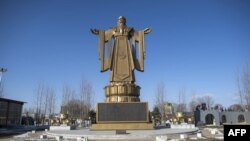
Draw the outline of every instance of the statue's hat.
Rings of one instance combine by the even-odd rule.
[[[122,22],[126,23],[126,18],[123,16],[119,16],[118,19],[119,20],[124,21]]]

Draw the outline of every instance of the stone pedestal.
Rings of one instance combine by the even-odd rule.
[[[93,124],[91,128],[91,130],[117,130],[121,129],[130,130],[148,130],[153,129],[153,124],[151,123],[101,123],[99,124]]]
[[[105,103],[98,103],[97,106],[97,112],[96,119],[97,124],[93,124],[91,128],[91,130],[113,130],[124,129],[128,130],[143,129],[153,129],[153,125],[150,121],[148,106],[149,105],[145,102],[140,102],[140,87],[133,83],[119,82],[112,82],[104,88],[106,98]]]

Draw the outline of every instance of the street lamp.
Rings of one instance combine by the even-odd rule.
[[[1,87],[2,74],[8,70],[5,68],[0,68],[0,85]]]
[[[0,72],[6,72],[8,70],[5,68],[0,68]]]
[[[4,96],[3,95],[1,87],[2,81],[2,74],[8,70],[5,68],[0,68],[0,97]]]

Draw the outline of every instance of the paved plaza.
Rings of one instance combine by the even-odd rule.
[[[0,140],[5,141],[24,141],[22,140],[30,141],[41,140],[41,136],[43,135],[47,137],[47,140],[59,140],[59,139],[63,141],[76,141],[82,138],[88,138],[88,140],[93,141],[107,141],[112,140],[112,141],[116,140],[123,141],[154,141],[156,140],[156,136],[167,136],[169,140],[170,139],[178,139],[180,138],[180,134],[184,134],[189,136],[190,137],[195,137],[198,130],[198,128],[190,129],[177,129],[163,128],[165,129],[147,130],[128,130],[127,129],[126,134],[121,134],[117,135],[115,131],[91,131],[88,129],[82,129],[66,131],[41,131],[33,133],[32,132],[28,132],[24,134],[13,136],[12,137],[0,138]]]
[[[88,129],[77,130],[65,131],[48,131],[47,134],[49,136],[54,136],[54,137],[58,136],[62,136],[66,138],[73,138],[82,137],[86,137],[89,139],[97,140],[102,139],[150,139],[156,137],[154,136],[163,135],[177,134],[184,133],[191,133],[199,130],[197,129],[199,128],[189,129],[177,129],[163,128],[165,129],[149,130],[127,130],[126,134],[122,135],[116,135],[116,132],[114,131],[91,131]]]

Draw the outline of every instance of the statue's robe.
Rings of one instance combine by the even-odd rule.
[[[144,31],[134,31],[134,29],[130,27],[126,27],[122,29],[118,28],[119,27],[115,27],[105,31],[100,29],[99,33],[99,58],[101,62],[101,71],[103,72],[109,69],[110,71],[110,82],[125,82],[132,83],[135,81],[134,70],[135,69],[139,71],[144,71],[144,56],[145,52],[144,45]],[[137,54],[136,50],[139,50],[139,58],[137,58]],[[105,54],[105,49],[108,49],[106,56]],[[104,46],[107,45],[106,47]]]

